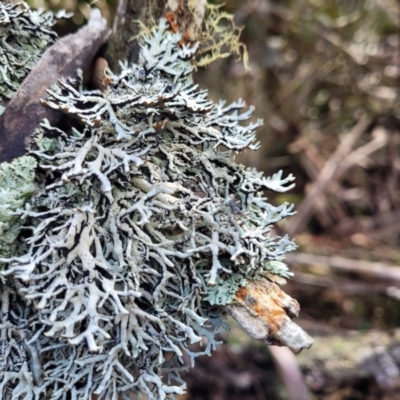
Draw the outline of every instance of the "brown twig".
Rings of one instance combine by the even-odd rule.
[[[332,217],[336,216],[336,221],[343,221],[346,217],[346,213],[344,208],[339,201],[335,202],[335,206],[328,208],[328,204],[323,194],[326,192],[341,200],[346,200],[344,197],[344,191],[337,180],[350,168],[357,164],[362,165],[367,160],[369,155],[381,148],[387,143],[388,137],[387,133],[382,129],[377,129],[373,140],[355,150],[348,155],[339,163],[332,179],[327,183],[327,187],[320,194],[314,203],[314,213],[322,226],[327,227],[332,225]],[[296,152],[301,151],[300,157],[300,161],[310,178],[314,181],[318,181],[324,162],[317,150],[309,141],[302,139],[291,146],[291,151]],[[313,189],[308,189],[308,193]]]
[[[291,278],[291,282],[295,282],[297,284],[311,286],[323,289],[325,294],[330,293],[339,293],[343,295],[352,295],[350,296],[358,295],[367,296],[373,294],[380,294],[392,296],[388,291],[391,288],[384,284],[374,284],[365,282],[355,281],[347,279],[341,279],[339,280],[324,276],[320,276],[308,273],[300,272],[296,270],[294,277]],[[400,289],[396,288],[398,292]]]
[[[312,216],[314,206],[319,196],[325,192],[332,179],[338,178],[337,174],[339,165],[351,151],[352,147],[369,126],[371,121],[364,116],[345,137],[335,152],[326,163],[319,176],[304,200],[298,208],[297,213],[291,220],[288,229],[288,234],[293,236],[300,231]],[[340,173],[344,173],[343,169]]]
[[[290,319],[298,316],[299,308],[299,303],[282,291],[278,284],[266,278],[256,280],[249,280],[244,287],[239,288],[236,294],[234,302],[226,306],[225,309],[251,337],[272,345],[286,346],[296,353],[310,347],[313,342],[312,338]]]
[[[63,37],[46,51],[39,62],[26,78],[4,112],[0,117],[0,162],[9,161],[24,154],[29,143],[30,137],[45,117],[53,124],[57,121],[60,116],[57,112],[43,106],[39,100],[46,97],[46,90],[61,78],[76,78],[78,69],[84,70],[88,68],[94,56],[107,39],[108,35],[107,23],[101,16],[99,11],[95,9],[87,25],[74,34]]]
[[[373,153],[387,144],[388,138],[387,132],[383,129],[377,129],[373,132],[375,136],[373,140],[362,146],[358,148],[354,151],[345,157],[340,164],[336,174],[338,176],[342,175],[353,165],[365,163],[365,160]]]
[[[294,354],[289,349],[274,346],[270,346],[269,349],[273,360],[278,370],[280,376],[288,392],[290,400],[307,400],[311,399],[310,393],[305,382],[304,377]]]
[[[391,265],[383,263],[349,259],[339,256],[325,256],[303,253],[294,253],[286,255],[286,263],[291,264],[320,265],[327,266],[334,269],[366,275],[375,278],[385,280],[389,280],[393,283],[400,283],[400,267],[395,265]]]

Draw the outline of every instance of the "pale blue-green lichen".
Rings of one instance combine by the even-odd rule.
[[[209,101],[205,90],[199,90],[191,78],[197,45],[183,46],[181,35],[172,33],[163,20],[157,29],[144,40],[139,65],[123,65],[120,76],[108,72],[109,87],[103,92],[82,90],[79,82],[64,81],[50,91],[45,104],[79,118],[83,124],[67,131],[52,127],[46,120],[37,133],[30,151],[40,165],[36,178],[37,188],[29,203],[19,214],[32,229],[26,254],[6,260],[8,267],[3,274],[10,284],[2,299],[2,314],[11,316],[1,327],[8,337],[0,347],[0,395],[15,399],[41,399],[46,392],[50,399],[72,399],[89,400],[96,393],[100,399],[129,399],[141,393],[158,400],[171,399],[186,388],[179,372],[184,368],[184,353],[192,362],[196,356],[209,353],[216,346],[215,333],[224,328],[220,306],[231,302],[237,289],[250,279],[269,274],[289,275],[281,260],[296,246],[286,237],[272,235],[272,225],[293,214],[292,206],[285,204],[275,207],[263,197],[263,190],[285,191],[291,188],[292,175],[283,179],[281,172],[269,178],[235,163],[232,153],[248,148],[256,150],[255,131],[262,121],[241,125],[251,117],[252,109],[242,112],[245,103],[240,100],[230,105]],[[12,314],[6,313],[10,300],[18,310]],[[204,347],[199,351],[190,347],[191,343],[202,343]],[[9,347],[19,339],[23,345]]]
[[[51,30],[56,20],[68,16],[63,10],[55,16],[53,13],[40,10],[31,10],[25,2],[14,4],[6,2],[0,2],[0,98],[11,99],[24,79],[39,60],[44,51],[57,39],[57,34]],[[3,113],[0,108],[0,115]]]
[[[17,238],[24,223],[15,212],[23,207],[35,190],[35,186],[34,182],[35,176],[36,161],[33,157],[25,156],[15,160],[10,163],[0,163],[0,258],[10,257],[12,255],[16,255],[22,251],[22,243],[18,242]],[[0,270],[5,265],[0,263]]]

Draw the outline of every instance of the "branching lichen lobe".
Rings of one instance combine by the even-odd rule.
[[[195,357],[209,353],[216,345],[215,334],[225,327],[222,321],[222,306],[232,304],[238,291],[250,281],[274,274],[285,277],[290,274],[281,260],[296,247],[287,237],[276,237],[271,234],[272,225],[293,214],[293,207],[285,203],[277,207],[269,204],[263,196],[263,190],[283,192],[291,188],[293,177],[282,178],[281,172],[267,178],[261,173],[235,163],[232,153],[247,149],[256,150],[255,131],[262,121],[241,124],[251,117],[252,108],[243,112],[244,102],[240,100],[229,105],[208,101],[207,91],[198,89],[191,77],[198,44],[185,44],[180,33],[171,32],[166,21],[161,19],[160,26],[144,37],[139,64],[123,64],[118,76],[108,70],[105,90],[84,91],[79,81],[63,80],[49,90],[45,105],[80,119],[81,125],[66,131],[54,127],[46,120],[36,133],[29,152],[40,163],[36,179],[37,188],[27,207],[18,211],[32,229],[25,255],[1,260],[8,264],[2,276],[12,283],[10,295],[27,311],[18,317],[14,313],[8,326],[2,324],[2,332],[10,337],[18,333],[18,325],[24,325],[24,350],[35,363],[36,369],[24,362],[23,352],[13,361],[4,338],[0,356],[6,361],[0,364],[0,393],[16,399],[41,398],[46,391],[53,399],[76,398],[88,400],[94,393],[105,399],[130,398],[135,393],[146,393],[150,399],[171,399],[186,388],[179,372],[184,369],[183,354],[187,354],[193,363]],[[191,350],[190,344],[202,341],[202,336],[208,339],[200,353]],[[38,357],[30,346],[34,341],[39,348]],[[4,314],[11,315],[4,302]]]
[[[39,61],[35,60],[34,66],[15,94],[5,110],[0,116],[0,161],[10,161],[25,154],[31,136],[44,118],[49,119],[52,123],[56,123],[62,113],[58,113],[41,105],[40,100],[46,94],[46,90],[61,77],[76,78],[78,68],[83,70],[88,67],[99,48],[108,37],[108,30],[106,22],[101,16],[99,10],[94,9],[87,25],[74,34],[68,35],[59,40],[44,52]],[[26,35],[28,41],[35,42],[35,37],[28,29],[28,32],[17,32],[18,37]],[[0,27],[0,34],[4,34],[7,39],[11,33]],[[40,37],[44,43],[46,38]]]
[[[34,11],[30,10],[26,3],[14,4],[3,1],[0,5],[0,23],[1,29],[0,56],[0,98],[11,99],[23,80],[37,63],[45,50],[50,45],[57,39],[57,34],[50,29],[56,20],[51,12],[39,11]],[[63,11],[58,14],[56,18],[61,18],[67,15]]]

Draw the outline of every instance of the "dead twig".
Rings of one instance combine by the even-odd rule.
[[[387,144],[388,138],[387,132],[381,128],[379,129],[375,129],[373,133],[374,137],[371,141],[357,149],[344,158],[344,159],[340,164],[336,174],[337,176],[341,176],[345,172],[352,166],[357,164],[362,165],[369,156],[373,153]]]
[[[299,310],[299,305],[297,301],[293,299],[280,289],[278,284],[265,278],[257,280],[249,280],[244,287],[239,288],[236,293],[234,302],[225,306],[225,310],[230,314],[249,335],[268,344],[286,346],[291,349],[294,353],[298,353],[304,349],[310,347],[313,342],[312,338],[290,319],[298,316]]]
[[[291,282],[295,282],[297,284],[310,286],[323,289],[325,294],[330,293],[339,293],[343,295],[348,295],[355,296],[353,295],[367,296],[374,294],[381,294],[393,297],[394,289],[396,289],[396,293],[400,293],[400,288],[388,287],[384,284],[375,284],[350,280],[348,279],[331,279],[330,277],[313,275],[313,274],[295,271],[295,276],[291,278]]]
[[[346,218],[346,213],[344,208],[341,204],[340,200],[346,201],[345,192],[337,181],[349,168],[355,165],[364,165],[370,155],[387,144],[388,136],[386,131],[382,129],[376,129],[373,133],[374,139],[350,153],[340,162],[332,178],[328,183],[324,191],[337,198],[339,201],[335,202],[335,206],[328,208],[328,204],[322,192],[319,197],[315,200],[314,206],[314,212],[322,226],[327,227],[333,224],[332,217],[336,217],[335,220],[342,221]],[[301,140],[296,146],[292,146],[292,151],[303,150],[300,156],[300,161],[310,178],[315,181],[319,181],[320,169],[323,169],[323,161],[321,157],[314,146],[306,140]]]
[[[269,348],[272,358],[282,380],[288,392],[290,400],[307,400],[311,399],[310,393],[306,385],[304,377],[295,356],[288,348],[271,346]]]
[[[286,263],[291,264],[320,265],[326,266],[331,268],[348,272],[353,272],[379,279],[385,280],[389,280],[393,283],[400,283],[400,267],[398,266],[383,263],[349,259],[339,256],[324,256],[305,253],[294,253],[286,255]]]
[[[335,152],[326,163],[319,176],[304,200],[298,208],[297,213],[291,220],[287,231],[289,235],[294,235],[300,231],[312,216],[315,203],[320,195],[326,191],[328,186],[333,179],[338,178],[337,174],[340,163],[349,155],[353,146],[356,142],[369,126],[370,122],[369,118],[363,117],[345,137]],[[345,172],[341,169],[341,173]]]

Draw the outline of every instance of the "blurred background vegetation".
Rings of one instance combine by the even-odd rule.
[[[255,117],[262,117],[266,123],[257,133],[262,145],[260,152],[239,155],[240,161],[271,174],[281,169],[296,176],[296,189],[270,199],[275,202],[289,201],[295,204],[300,213],[277,232],[294,234],[300,249],[288,259],[296,275],[287,286],[287,292],[300,301],[302,309],[300,324],[317,337],[316,345],[298,359],[307,383],[310,399],[400,399],[399,345],[395,329],[400,326],[400,280],[399,276],[400,254],[400,109],[399,105],[400,69],[400,6],[397,0],[226,0],[225,9],[235,15],[236,24],[244,28],[241,37],[249,52],[251,70],[247,73],[242,64],[233,58],[221,60],[196,73],[196,81],[209,90],[213,99],[225,98],[230,102],[240,97],[256,107]],[[278,378],[271,362],[276,359],[261,345],[249,340],[235,328],[226,337],[227,342],[212,359],[203,359],[188,376],[189,392],[187,399],[295,399],[288,389],[288,377],[282,370]],[[61,32],[74,30],[87,21],[91,7],[98,7],[111,23],[117,0],[29,0],[32,6],[73,11],[72,20],[57,28]],[[390,357],[382,364],[370,355],[379,353]],[[373,332],[379,332],[378,340],[370,337]]]

